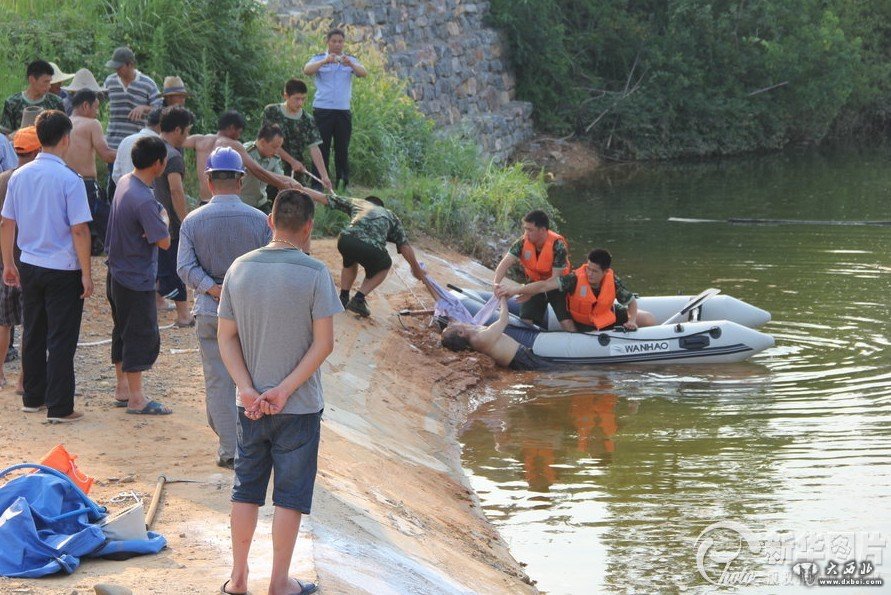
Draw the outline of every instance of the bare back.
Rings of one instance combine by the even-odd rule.
[[[196,171],[200,186],[200,197],[202,201],[207,201],[212,197],[204,171],[207,159],[216,146],[218,135],[214,134],[207,134],[203,135],[191,135],[184,146],[186,148],[191,148],[195,150],[196,156]]]
[[[97,173],[96,166],[96,146],[94,142],[97,134],[100,138],[102,134],[101,124],[95,119],[75,115],[71,117],[73,127],[70,137],[70,145],[65,155],[65,160],[68,166],[85,178],[96,178]]]

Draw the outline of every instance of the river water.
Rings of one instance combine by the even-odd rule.
[[[652,295],[693,294],[711,286],[772,312],[773,321],[761,329],[775,336],[776,346],[739,365],[593,368],[574,372],[517,375],[506,385],[491,388],[486,400],[469,419],[462,438],[465,468],[485,510],[538,587],[547,593],[712,592],[731,582],[748,593],[800,590],[803,578],[891,579],[891,372],[889,300],[891,285],[891,227],[814,224],[729,224],[730,218],[836,221],[891,220],[891,149],[796,152],[706,163],[607,167],[580,184],[555,188],[551,194],[577,266],[591,247],[607,247],[613,254],[613,268],[635,292]],[[879,592],[890,587],[862,587],[847,592]],[[670,218],[714,220],[697,223],[671,222]]]

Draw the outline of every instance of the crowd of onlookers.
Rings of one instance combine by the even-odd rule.
[[[358,59],[343,53],[344,33],[336,28],[327,34],[327,52],[315,55],[303,69],[316,86],[312,115],[303,109],[309,88],[297,77],[283,85],[283,101],[266,106],[256,139],[240,143],[246,120],[235,110],[221,113],[215,134],[190,134],[195,119],[188,106],[191,95],[180,76],[167,76],[160,89],[152,78],[138,70],[134,51],[118,47],[105,65],[111,72],[101,85],[86,67],[67,75],[54,63],[37,59],[26,66],[27,88],[6,99],[0,119],[0,245],[3,283],[0,287],[0,385],[6,384],[1,362],[15,356],[13,327],[23,325],[19,387],[24,413],[46,412],[47,423],[71,423],[84,417],[75,407],[75,357],[84,305],[94,292],[91,256],[107,255],[105,287],[112,318],[111,358],[118,379],[112,405],[134,415],[168,415],[172,408],[145,395],[141,375],[154,365],[160,350],[159,309],[176,309],[175,327],[196,327],[205,379],[208,422],[219,438],[218,465],[236,470],[232,499],[233,571],[222,592],[246,592],[248,550],[273,467],[276,545],[269,593],[313,592],[317,587],[288,578],[288,567],[302,513],[310,512],[323,404],[319,367],[333,348],[333,315],[344,310],[328,268],[308,254],[315,202],[326,203],[334,185],[328,177],[328,155],[333,147],[337,188],[349,184],[351,79],[368,75]],[[194,151],[198,185],[196,201],[186,196],[186,148]],[[334,207],[351,212],[367,201],[337,197]],[[377,220],[376,204],[369,203],[357,219]],[[106,131],[99,120],[101,102],[108,100]],[[108,177],[100,181],[97,159],[107,163]]]

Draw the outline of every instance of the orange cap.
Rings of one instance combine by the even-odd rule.
[[[20,129],[15,133],[13,143],[14,150],[18,153],[26,154],[41,150],[41,144],[38,138],[35,126],[29,126]]]

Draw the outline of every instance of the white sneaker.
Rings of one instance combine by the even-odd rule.
[[[20,407],[22,412],[30,413],[34,413],[39,412],[43,410],[47,410],[45,405],[43,405],[36,407],[24,406]]]

